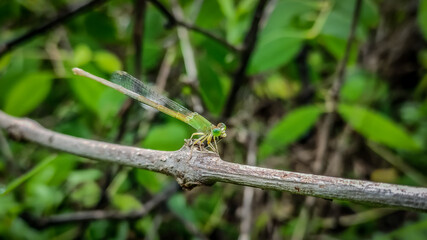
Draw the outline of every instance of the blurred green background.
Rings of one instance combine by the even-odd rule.
[[[257,166],[312,173],[316,154],[317,138],[330,103],[329,92],[344,54],[355,4],[354,0],[297,1],[287,0],[268,1],[249,63],[245,70],[246,76],[233,103],[227,102],[238,69],[242,62],[241,53],[233,51],[214,39],[188,29],[169,26],[163,13],[151,3],[140,0],[112,0],[99,3],[6,52],[0,52],[0,109],[10,115],[34,119],[48,129],[78,137],[160,150],[178,150],[195,130],[185,124],[168,116],[130,103],[127,97],[95,82],[72,74],[71,69],[76,66],[107,79],[115,70],[124,70],[159,89],[164,94],[191,109],[197,111],[214,123],[225,121],[228,137],[220,143],[221,157],[227,161],[246,163],[247,152],[256,152]],[[144,217],[136,219],[81,221],[64,224],[42,224],[44,219],[60,214],[94,209],[132,211],[143,208],[145,203],[175,183],[175,179],[160,174],[99,162],[55,151],[31,143],[14,141],[2,135],[6,142],[0,156],[0,188],[11,192],[0,195],[0,238],[11,239],[198,239],[235,239],[241,236],[243,187],[221,183],[188,191],[177,191]],[[363,0],[360,17],[351,49],[337,108],[337,118],[332,127],[323,171],[318,174],[427,187],[427,0],[390,1],[380,0]],[[425,239],[427,235],[427,214],[414,212],[378,209],[345,202],[316,201],[314,210],[308,208],[309,216],[304,215],[304,197],[256,189],[252,198],[250,236],[254,239],[301,239],[300,232],[308,239]],[[185,21],[214,34],[234,46],[242,47],[258,3],[254,0],[182,1],[159,1],[168,10]],[[27,32],[87,2],[82,0],[9,0],[0,2],[0,47]],[[143,27],[134,29],[138,12],[142,14]],[[231,104],[231,116],[224,113]],[[135,38],[142,29],[142,39]],[[138,60],[139,48],[143,57]],[[257,144],[249,144],[252,137]]]

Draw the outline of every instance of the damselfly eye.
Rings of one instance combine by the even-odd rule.
[[[220,136],[221,134],[221,130],[218,128],[214,128],[212,131],[213,136],[216,137]]]

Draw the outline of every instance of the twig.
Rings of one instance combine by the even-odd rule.
[[[337,68],[337,76],[330,91],[329,98],[327,101],[327,106],[330,112],[326,114],[324,121],[320,124],[316,141],[318,145],[316,149],[316,157],[313,164],[313,172],[320,175],[323,171],[326,152],[329,142],[331,128],[335,121],[336,115],[336,111],[339,95],[339,91],[344,80],[344,76],[351,46],[354,39],[354,35],[359,17],[361,6],[361,0],[356,0],[355,8],[352,19],[350,33],[348,37],[343,59],[342,59]],[[305,235],[305,230],[309,222],[314,209],[315,199],[309,197],[305,199],[304,205],[300,212],[299,218],[297,223],[302,230],[294,234],[292,240],[303,239]],[[335,160],[339,159],[339,154]]]
[[[201,152],[184,147],[180,150],[171,152],[151,150],[78,138],[55,132],[44,128],[32,120],[13,117],[0,111],[0,128],[5,129],[13,139],[31,141],[50,148],[93,159],[154,171],[175,177],[181,186],[188,189],[201,185],[211,185],[217,182],[222,182],[292,193],[329,199],[344,200],[378,206],[417,210],[427,212],[427,188],[413,187],[398,185],[315,175],[250,166],[223,161],[218,155],[211,152]]]
[[[340,226],[347,227],[348,227],[376,220],[383,217],[393,213],[397,211],[393,209],[383,209],[379,208],[377,209],[372,209],[357,213],[350,215],[339,216],[337,224]],[[336,228],[335,219],[331,217],[332,218],[326,218],[322,219],[322,228]]]
[[[163,92],[167,82],[170,73],[171,65],[174,59],[176,54],[175,52],[175,48],[171,46],[167,49],[159,70],[157,76],[155,85],[157,90],[160,92]],[[133,144],[139,142],[145,137],[149,130],[153,119],[157,115],[158,111],[148,108],[150,109],[146,109],[145,119],[139,124],[134,127],[133,131],[135,132],[133,140]],[[140,130],[141,128],[142,126],[142,130]]]
[[[167,28],[170,28],[176,25],[178,25],[186,28],[203,35],[216,41],[226,47],[230,50],[234,52],[238,52],[242,49],[231,44],[224,39],[206,30],[189,23],[187,23],[179,19],[166,9],[166,7],[162,5],[159,1],[155,0],[148,0],[156,7],[157,7],[160,12],[166,17],[168,21],[166,25]]]
[[[331,154],[330,161],[328,161],[328,165],[325,170],[325,175],[332,176],[337,176],[337,177],[341,176],[344,170],[344,163],[343,158],[346,151],[348,150],[349,146],[349,138],[351,134],[353,131],[349,124],[346,124],[343,129],[343,130],[337,138],[337,143],[335,144],[336,146],[333,153]]]
[[[39,219],[31,219],[27,217],[27,221],[39,228],[49,227],[54,225],[70,223],[77,222],[84,222],[98,220],[121,220],[138,219],[143,217],[146,215],[159,205],[167,200],[174,194],[179,190],[179,186],[175,183],[169,186],[161,192],[153,197],[151,200],[144,204],[142,208],[138,210],[133,210],[129,212],[126,212],[114,210],[98,210],[84,211],[69,213],[55,215],[46,217]]]
[[[302,207],[299,214],[295,227],[295,231],[292,234],[291,240],[297,240],[304,239],[305,234],[307,229],[309,218],[309,209],[306,207]]]
[[[335,121],[336,115],[336,109],[339,98],[339,92],[342,84],[344,80],[344,77],[352,43],[353,43],[356,29],[360,13],[361,8],[362,0],[357,0],[355,6],[352,19],[350,33],[347,42],[343,58],[340,62],[337,71],[337,75],[330,91],[329,101],[329,109],[331,112],[327,114],[319,129],[318,139],[317,140],[318,146],[316,150],[316,157],[313,169],[315,173],[319,173],[322,171],[325,155],[329,140],[331,128]]]
[[[51,21],[41,26],[37,27],[22,35],[0,46],[0,57],[13,49],[17,46],[39,35],[44,33],[52,28],[73,17],[98,5],[107,1],[108,0],[93,0],[89,2],[68,12],[64,13]]]
[[[199,90],[198,72],[193,49],[192,49],[188,32],[184,27],[177,27],[177,31],[182,53],[185,67],[188,78],[187,83],[194,89]],[[172,10],[176,16],[180,18],[180,19],[184,19],[183,12],[179,5],[177,1],[172,1]],[[193,96],[192,98],[194,105],[194,109],[196,112],[203,113],[204,110],[200,98]]]
[[[45,50],[52,64],[55,74],[59,77],[64,77],[66,74],[65,67],[64,67],[60,51],[58,47],[58,43],[60,42],[60,36],[59,31],[62,29],[58,28],[57,30],[58,34],[55,34],[55,35],[51,40],[47,41],[45,46]]]
[[[414,181],[421,186],[427,186],[427,178],[422,174],[412,167],[405,163],[405,161],[391,152],[385,148],[373,142],[368,142],[368,146],[370,149],[381,157],[396,168],[403,172],[410,178]]]
[[[241,216],[240,231],[239,240],[249,240],[251,231],[252,219],[252,212],[253,210],[252,205],[254,194],[254,188],[250,187],[244,187],[242,208],[241,211]],[[248,150],[246,162],[247,164],[252,166],[256,164],[257,144],[256,146],[257,141],[257,137],[255,133],[250,133],[248,136],[248,141],[247,148]]]
[[[231,114],[236,102],[237,93],[242,84],[246,81],[246,70],[250,60],[250,58],[254,50],[260,23],[263,17],[264,10],[267,4],[268,0],[260,0],[256,8],[252,21],[250,28],[244,40],[243,50],[241,52],[240,60],[240,64],[233,78],[233,85],[230,93],[227,100],[226,107],[222,115],[224,118],[228,118]]]
[[[183,57],[185,67],[189,80],[188,80],[191,84],[195,84],[198,85],[197,77],[198,73],[196,64],[195,62],[194,53],[190,43],[188,31],[184,28],[182,27],[178,27],[177,30],[179,40]],[[176,16],[182,19],[184,18],[183,15],[182,9],[181,9],[176,1],[172,1],[172,10]]]
[[[171,67],[176,56],[176,51],[175,47],[172,47],[172,46],[167,49],[164,57],[159,69],[159,71],[156,78],[156,89],[160,91],[162,91],[165,89],[168,77],[169,77],[171,71]]]
[[[133,37],[134,55],[134,75],[137,79],[141,79],[141,77],[143,66],[142,60],[143,52],[144,36],[146,5],[146,0],[134,0],[134,26],[132,35]],[[118,114],[120,121],[119,130],[117,135],[114,141],[118,142],[122,139],[126,131],[126,126],[129,118],[130,110],[134,103],[131,99],[127,99],[122,106]]]

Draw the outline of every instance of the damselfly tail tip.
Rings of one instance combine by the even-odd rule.
[[[72,70],[75,75],[79,75],[82,76],[82,74],[84,71],[82,69],[78,68],[73,68]]]

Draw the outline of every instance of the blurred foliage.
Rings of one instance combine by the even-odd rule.
[[[161,86],[157,79],[166,64],[169,72],[163,93],[191,109],[202,106],[204,116],[215,123],[221,119],[241,58],[220,43],[193,31],[189,31],[189,43],[194,52],[198,84],[189,84],[184,49],[175,27],[165,28],[166,19],[158,9],[147,2],[142,48],[142,66],[135,66],[136,56],[133,39],[134,15],[134,0],[113,0],[74,17],[46,33],[40,34],[0,57],[0,109],[8,114],[34,119],[49,129],[74,136],[162,150],[178,150],[194,130],[180,121],[134,104],[125,118],[121,113],[127,98],[119,93],[90,80],[72,75],[71,68],[78,67],[105,78],[118,69],[134,74],[142,69],[141,80]],[[144,208],[145,203],[176,180],[145,170],[127,168],[89,160],[62,153],[52,154],[52,150],[29,143],[7,140],[14,158],[0,154],[0,239],[141,239],[188,239],[203,236],[214,239],[238,239],[243,194],[242,187],[223,184],[177,193],[143,218],[117,221],[99,220],[84,224],[76,223],[38,228],[29,219],[93,209],[131,211]],[[336,121],[332,128],[328,157],[337,152],[343,153],[343,169],[336,170],[336,175],[385,182],[420,185],[411,178],[414,174],[426,176],[427,166],[427,0],[393,1],[364,0],[340,96]],[[272,168],[311,172],[317,144],[317,134],[331,101],[328,95],[347,42],[355,0],[310,0],[306,1],[278,0],[267,6],[267,18],[262,21],[256,44],[246,71],[249,81],[241,86],[233,116],[226,120],[228,135],[220,144],[223,160],[243,163],[247,152],[245,133],[254,132],[259,136],[257,154],[260,165]],[[305,228],[308,238],[351,239],[424,239],[427,234],[427,214],[401,211],[366,216],[370,208],[346,202],[326,203]],[[177,0],[186,20],[224,39],[235,46],[242,46],[258,1],[197,1]],[[254,191],[251,235],[253,239],[290,238],[301,229],[299,210],[304,202],[300,196],[268,191]],[[3,44],[50,20],[65,10],[74,8],[86,1],[9,0],[0,2],[0,49]],[[377,155],[366,142],[374,142],[388,149],[390,154]],[[350,135],[344,136],[346,145],[339,144],[344,127],[351,127]],[[173,1],[160,1],[169,10],[174,6]],[[325,223],[333,217],[337,218],[337,227]],[[125,121],[125,133],[119,139],[121,124]],[[358,219],[348,224],[343,217]],[[398,165],[392,163],[395,158],[404,160]]]

